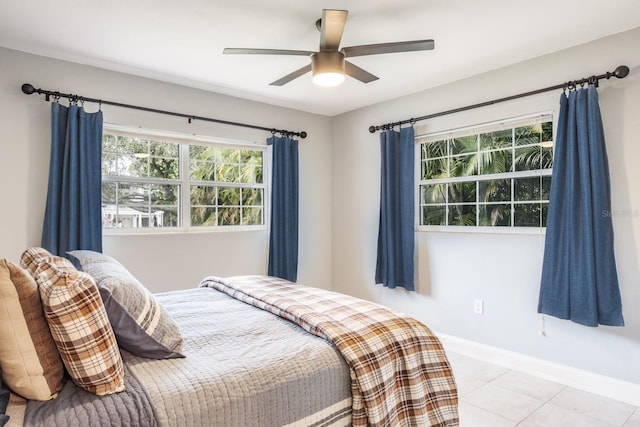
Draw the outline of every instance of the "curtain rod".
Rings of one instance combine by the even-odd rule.
[[[30,95],[34,93],[45,95],[47,102],[52,97],[56,100],[60,98],[66,98],[74,102],[90,102],[126,108],[179,117],[187,118],[190,124],[194,120],[198,120],[261,130],[267,131],[273,134],[278,133],[282,135],[293,136],[297,136],[304,139],[307,135],[306,131],[295,132],[281,129],[271,128],[248,124],[205,117],[151,108],[104,100],[86,97],[79,95],[69,94],[45,90],[39,88],[35,89],[33,85],[26,83],[21,87],[23,93]]]
[[[544,88],[493,100],[467,106],[441,112],[395,122],[369,127],[369,132],[374,133],[379,130],[388,130],[403,124],[412,124],[416,122],[446,115],[483,107],[498,103],[538,94],[558,89],[574,89],[577,85],[593,84],[597,87],[599,79],[610,79],[611,77],[622,78],[626,77],[629,73],[629,67],[625,65],[620,65],[612,72],[607,72],[603,74],[575,80]]]

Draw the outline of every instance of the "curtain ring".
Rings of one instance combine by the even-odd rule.
[[[98,111],[101,111],[102,102],[101,98],[99,101],[98,99],[99,107]]]
[[[409,121],[410,124],[413,128],[414,126],[416,122],[417,121],[413,118],[412,117]]]

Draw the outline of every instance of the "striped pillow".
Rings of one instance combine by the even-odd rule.
[[[125,390],[123,362],[101,298],[93,279],[86,273],[66,270],[62,258],[46,259],[40,263],[36,271],[36,280],[40,288],[40,294],[49,327],[66,368],[74,382],[81,388],[98,396]]]
[[[55,398],[63,386],[64,369],[61,358],[46,321],[36,282],[27,271],[3,259],[0,263],[0,364],[4,381],[16,393],[28,399],[37,400],[49,400]]]
[[[185,357],[181,354],[183,340],[179,329],[166,311],[150,292],[123,266],[114,258],[97,252],[85,250],[68,252],[72,257],[76,258],[75,263],[80,264],[83,270],[94,278],[104,302],[108,315],[119,345],[124,349],[141,357],[157,359]]]

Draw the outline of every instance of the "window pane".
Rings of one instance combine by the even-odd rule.
[[[542,138],[541,136],[542,142],[554,141],[553,140],[553,131],[552,129],[553,125],[551,121],[542,124]]]
[[[137,181],[103,182],[103,217],[104,227],[161,227],[180,225],[180,188],[183,183],[189,190],[189,215],[193,226],[217,225],[263,224],[264,196],[263,173],[264,150],[244,149],[205,145],[188,144],[189,159],[180,159],[181,143],[159,141],[143,137],[131,137],[104,133],[103,138],[103,160],[101,169],[103,177],[123,176],[129,178],[133,177]],[[202,185],[190,185],[190,181],[234,183],[234,186]],[[189,177],[179,177],[183,162],[188,162]],[[164,183],[173,180],[175,184]]]
[[[425,160],[422,164],[423,167],[422,174],[423,179],[429,179],[444,178],[449,177],[449,174],[447,168],[449,162],[447,158],[442,158],[436,159]]]
[[[471,202],[476,201],[476,188],[477,182],[473,182],[455,183],[449,184],[449,203],[454,203]]]
[[[530,203],[526,204],[514,204],[514,223],[516,226],[533,227],[541,227],[541,203]]]
[[[440,141],[436,141],[424,143],[422,145],[422,149],[421,156],[422,160],[427,159],[439,158],[447,156],[447,140],[442,140]]]
[[[248,208],[242,208],[242,225],[262,225],[263,221],[262,220],[262,208],[252,207]]]
[[[118,136],[117,141],[117,152],[124,154],[138,154],[140,157],[149,154],[149,144],[148,140],[144,139],[134,138],[130,138],[122,136]]]
[[[479,193],[480,201],[485,202],[490,202],[511,201],[511,179],[506,179],[500,180],[479,181]]]
[[[116,161],[116,154],[112,153],[102,153],[102,175],[106,175],[113,176],[117,174]]]
[[[531,170],[537,170],[541,169],[542,148],[538,145],[529,146],[521,148],[517,148],[515,152],[516,160],[516,171]]]
[[[217,225],[217,212],[215,207],[191,207],[191,226],[213,226]]]
[[[542,179],[541,198],[542,200],[546,200],[548,201],[550,197],[550,193],[552,177],[550,176],[543,176]]]
[[[446,225],[446,205],[432,205],[430,206],[422,206],[422,225]]]
[[[534,177],[530,178],[522,178],[514,179],[514,201],[532,201],[541,200],[541,186],[542,182],[541,177]]]
[[[476,226],[476,205],[450,205],[449,209],[448,222],[449,225],[460,226]]]
[[[144,206],[149,204],[148,194],[149,195],[148,189],[144,183],[125,183],[119,182],[117,188],[117,199],[119,204],[130,204]]]
[[[247,165],[243,165],[241,168],[240,182],[245,183],[262,183],[262,166]]]
[[[115,153],[116,151],[116,138],[114,135],[110,135],[104,134],[106,135],[103,135],[102,147],[102,151],[104,152]]]
[[[222,148],[218,148],[218,160],[222,163],[231,163],[240,164],[240,151],[236,149]]]
[[[179,158],[179,145],[175,143],[163,142],[155,141],[151,141],[149,151],[151,156],[166,157]]]
[[[549,146],[542,146],[541,149],[541,168],[544,169],[551,169],[553,164],[553,145]]]
[[[458,156],[450,158],[450,177],[459,177],[476,175],[478,170],[478,161],[477,154],[468,155]]]
[[[533,125],[523,126],[515,129],[515,145],[518,146],[538,144],[542,141],[542,124],[535,124]]]
[[[441,225],[446,214],[446,225],[515,226],[537,226],[546,220],[546,213],[552,177],[548,176],[553,164],[553,145],[552,120],[542,123],[535,123],[540,117],[530,118],[530,125],[499,129],[494,125],[484,127],[485,131],[473,135],[463,136],[470,128],[450,132],[451,139],[431,142],[421,142],[420,217],[421,225]],[[430,184],[430,180],[437,180],[439,184]],[[509,125],[503,122],[502,127]]]
[[[242,206],[262,206],[262,189],[242,189]]]
[[[216,164],[216,180],[220,182],[239,182],[240,170],[238,164]]]
[[[218,187],[218,205],[223,206],[240,206],[240,188],[232,187]]]
[[[241,225],[240,216],[240,207],[222,207],[218,209],[218,225]]]
[[[241,163],[245,164],[262,165],[262,151],[258,150],[241,150]]]
[[[421,186],[421,204],[446,203],[446,184],[440,184],[436,185],[425,185]]]
[[[102,182],[102,205],[109,204],[116,204],[116,182]]]
[[[490,151],[481,152],[478,157],[479,161],[478,174],[489,174],[506,173],[512,171],[512,165],[513,161],[511,148],[506,150]]]
[[[486,133],[480,135],[480,150],[489,150],[499,148],[504,148],[512,146],[512,129],[503,130]]]
[[[177,206],[178,204],[179,187],[177,185],[163,184],[151,184],[149,187],[150,196],[150,200],[152,205],[166,205]]]
[[[198,206],[212,206],[217,204],[217,194],[216,187],[202,186],[191,186],[190,195],[191,205]]]
[[[179,163],[178,159],[173,158],[169,158],[151,157],[149,163],[149,176],[153,178],[175,179],[179,179]]]
[[[175,227],[179,226],[178,213],[178,208],[175,206],[153,206],[153,209],[151,213],[151,218],[150,227]]]
[[[450,142],[450,154],[452,155],[464,153],[476,152],[478,149],[478,139],[477,135],[472,135],[453,139]]]
[[[511,226],[511,204],[490,204],[488,205],[480,205],[479,210],[479,226]]]
[[[196,160],[191,160],[190,165],[190,177],[192,180],[203,181],[215,181],[215,171],[216,169],[214,161]]]

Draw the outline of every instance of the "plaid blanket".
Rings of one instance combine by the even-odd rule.
[[[370,302],[326,290],[300,285],[278,278],[262,276],[239,276],[228,278],[206,277],[199,287],[211,287],[242,301],[294,322],[309,332],[333,343],[342,354],[350,368],[352,387],[352,426],[459,426],[457,390],[452,372],[444,351],[437,337],[423,324],[407,316]]]

